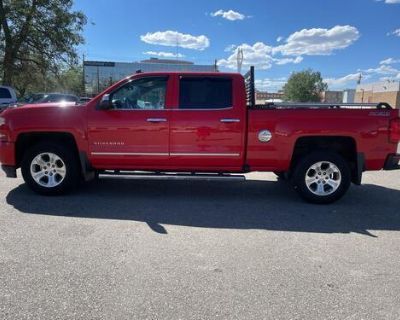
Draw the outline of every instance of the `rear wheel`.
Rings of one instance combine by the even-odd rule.
[[[340,199],[345,194],[349,187],[351,182],[351,176],[348,163],[338,154],[331,152],[325,152],[324,151],[311,153],[310,155],[306,156],[299,162],[294,171],[293,182],[296,189],[302,198],[312,203],[323,204],[331,203]]]
[[[79,180],[79,171],[78,162],[73,151],[71,152],[70,148],[50,143],[41,143],[28,150],[22,160],[21,169],[24,180],[32,190],[38,193],[46,195],[53,195],[66,193],[75,187]]]

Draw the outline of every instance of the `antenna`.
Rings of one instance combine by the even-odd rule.
[[[237,63],[238,73],[241,73],[242,66],[244,58],[243,49],[240,47],[238,47],[237,52]]]
[[[176,50],[175,59],[178,60],[179,50],[179,38],[177,34],[176,43]]]
[[[361,81],[363,77],[361,71],[359,74],[359,79],[358,77],[357,84],[360,85],[361,83]]]

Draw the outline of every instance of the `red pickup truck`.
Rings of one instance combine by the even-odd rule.
[[[35,192],[48,195],[64,193],[74,188],[80,180],[90,180],[100,173],[130,173],[134,171],[143,171],[154,174],[169,172],[208,173],[223,176],[227,173],[244,173],[252,171],[271,171],[291,181],[299,193],[305,200],[316,203],[330,203],[343,196],[351,183],[360,184],[363,170],[400,169],[400,112],[384,103],[373,105],[325,105],[279,104],[255,105],[254,100],[254,68],[245,75],[226,73],[195,73],[181,72],[137,73],[115,84],[84,105],[79,106],[47,104],[32,106],[28,105],[8,109],[0,115],[0,161],[7,177],[16,177],[16,170],[20,167],[25,181]]]

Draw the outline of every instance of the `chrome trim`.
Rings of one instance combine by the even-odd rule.
[[[124,152],[91,152],[91,155],[99,156],[103,155],[104,156],[169,156],[169,153],[142,153]]]
[[[259,130],[258,136],[258,140],[261,142],[269,142],[272,138],[272,133],[268,130],[261,130],[260,132]]]
[[[198,156],[205,157],[203,156],[218,157],[239,157],[241,153],[142,153],[122,152],[91,152],[91,155],[98,156]]]
[[[396,150],[397,154],[400,154],[400,141],[397,146],[397,152]]]
[[[207,156],[224,157],[239,157],[240,155],[240,153],[170,153],[171,156]]]
[[[220,122],[225,123],[239,123],[240,121],[240,119],[226,118],[222,119],[220,119]]]
[[[165,118],[148,118],[147,121],[148,122],[156,123],[161,122],[167,122],[167,119]]]
[[[232,110],[233,108],[233,106],[231,106],[223,108],[180,108],[178,105],[178,108],[171,109],[169,110],[178,111],[221,111]]]

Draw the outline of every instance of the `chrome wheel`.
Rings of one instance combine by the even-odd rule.
[[[333,194],[338,189],[341,184],[342,180],[342,176],[340,171],[338,167],[333,163],[328,161],[322,161],[314,164],[307,170],[305,178],[305,182],[308,189],[314,194],[318,196],[327,196]]]
[[[56,187],[61,184],[65,177],[67,172],[65,164],[63,160],[57,155],[53,153],[47,152],[45,153],[41,153],[34,158],[31,163],[30,168],[30,172],[32,177],[35,182],[41,186],[48,188],[52,188]]]

